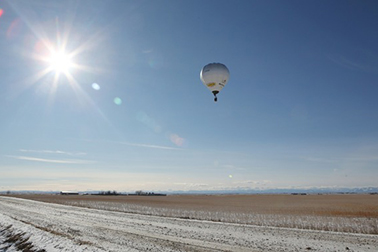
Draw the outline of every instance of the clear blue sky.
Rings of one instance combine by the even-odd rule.
[[[121,191],[200,190],[249,188],[332,187],[353,187],[378,186],[378,1],[372,1],[162,1],[91,0],[79,1],[0,0],[0,190],[117,190]],[[218,102],[214,103],[212,95],[200,81],[199,72],[204,65],[220,61],[230,69],[230,81],[218,96]],[[46,60],[52,48],[58,50],[64,46],[72,65],[59,75]]]

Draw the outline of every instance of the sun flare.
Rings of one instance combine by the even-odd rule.
[[[48,59],[49,66],[50,70],[55,72],[56,74],[65,73],[63,74],[68,74],[70,70],[74,67],[74,63],[72,58],[70,55],[63,51],[53,51]]]
[[[68,85],[76,92],[78,96],[83,92],[79,84],[78,79],[84,72],[99,72],[99,67],[94,68],[89,65],[88,52],[96,47],[99,35],[95,35],[85,40],[79,41],[79,36],[69,24],[73,23],[69,20],[60,26],[60,20],[56,17],[54,26],[51,20],[46,26],[36,26],[34,34],[36,39],[34,44],[32,44],[31,52],[24,53],[38,63],[35,68],[37,71],[26,81],[30,85],[42,80],[40,87],[50,91],[52,101],[60,85]],[[72,36],[76,39],[71,39]]]

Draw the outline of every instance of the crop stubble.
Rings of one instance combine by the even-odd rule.
[[[157,196],[106,196],[84,195],[48,195],[30,194],[28,195],[15,195],[18,197],[40,201],[54,203],[60,203],[65,204],[79,202],[93,202],[129,204],[144,206],[154,208],[167,208],[183,210],[220,211],[233,212],[251,214],[269,214],[327,216],[334,217],[357,217],[378,218],[378,195],[359,194],[353,195],[259,195],[179,195]]]
[[[46,202],[115,211],[173,217],[248,224],[283,227],[358,233],[378,234],[378,195],[359,194],[351,195],[347,194],[335,195],[267,195],[263,194],[251,195],[179,195],[157,196],[105,196],[83,195],[32,195],[16,195],[19,197]]]

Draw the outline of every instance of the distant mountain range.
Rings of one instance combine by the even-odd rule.
[[[329,187],[314,187],[310,188],[260,188],[256,189],[244,188],[212,190],[191,190],[187,191],[181,190],[155,191],[153,193],[174,194],[378,194],[378,187],[361,187],[351,188]],[[0,194],[31,194],[35,193],[42,194],[57,194],[61,191],[41,191],[31,190],[15,191],[9,190],[7,191],[0,191]],[[100,191],[79,191],[80,194],[94,194]],[[117,193],[126,194],[133,193],[135,192],[119,192]]]
[[[223,190],[208,190],[198,191],[194,190],[190,191],[178,191],[164,192],[170,194],[288,194],[295,193],[302,194],[300,193],[313,194],[363,194],[378,193],[378,187],[349,188],[331,188],[333,187],[325,188],[321,188],[314,187],[310,188],[272,188],[266,189],[268,188],[254,189],[245,189]]]

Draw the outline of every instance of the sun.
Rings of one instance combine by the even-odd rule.
[[[76,81],[73,75],[80,67],[75,61],[75,52],[67,50],[65,46],[54,46],[50,43],[46,42],[46,50],[40,55],[40,59],[44,62],[45,68],[39,75],[48,75],[49,73],[53,74],[54,78],[52,85],[56,86],[59,83],[63,83],[59,80],[63,77],[73,86],[76,82]]]
[[[51,52],[50,56],[46,59],[49,65],[49,70],[55,72],[55,74],[59,74],[58,75],[62,73],[66,75],[70,73],[70,69],[71,71],[75,66],[75,64],[71,55],[63,50],[54,51],[56,50],[52,51]]]
[[[30,51],[25,51],[25,55],[29,56],[34,62],[39,63],[32,67],[37,71],[26,80],[27,86],[39,82],[39,87],[49,91],[52,100],[61,85],[70,86],[78,96],[85,95],[79,83],[78,78],[82,77],[83,72],[98,73],[102,69],[99,67],[92,67],[86,63],[91,62],[88,57],[91,57],[89,52],[96,49],[98,41],[101,41],[101,34],[97,33],[86,39],[80,40],[81,37],[76,33],[71,20],[66,20],[61,26],[59,18],[55,18],[55,26],[52,20],[48,21],[45,25],[37,25],[33,28],[35,40],[31,44]]]

